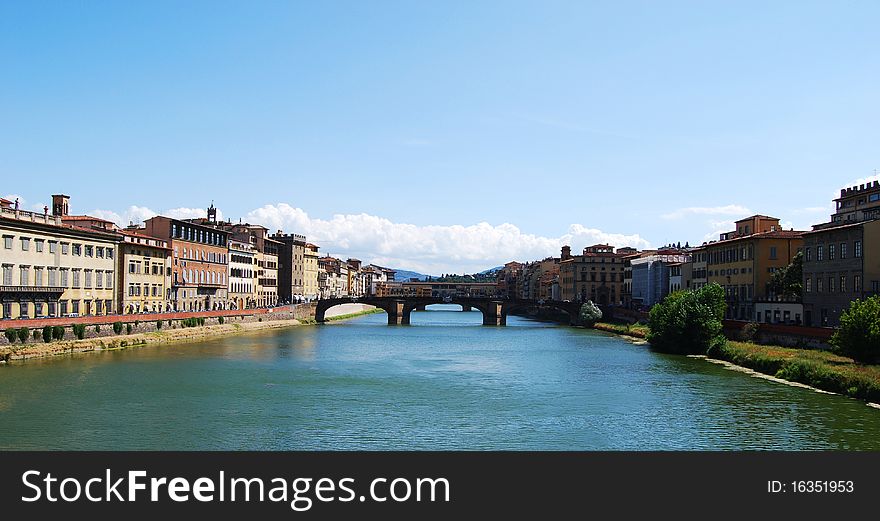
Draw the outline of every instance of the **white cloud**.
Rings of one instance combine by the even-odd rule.
[[[689,216],[696,215],[722,215],[745,216],[752,214],[753,212],[747,208],[739,205],[731,204],[731,205],[711,207],[688,207],[678,209],[666,214],[662,215],[662,219],[673,220],[682,219]]]
[[[207,218],[207,210],[204,208],[188,208],[182,207],[168,210],[162,215],[177,219],[182,219]],[[218,209],[217,216],[217,220],[223,220],[222,212]]]
[[[367,214],[334,215],[330,220],[312,218],[303,210],[284,203],[262,206],[244,216],[248,222],[259,223],[272,230],[282,229],[288,232],[303,233],[326,252],[358,257],[364,261],[431,274],[478,271],[513,260],[532,260],[558,254],[562,245],[569,244],[576,251],[585,246],[597,243],[607,243],[617,246],[649,247],[649,242],[639,236],[608,233],[578,224],[571,225],[566,233],[558,237],[546,237],[522,232],[517,226],[509,223],[494,225],[484,222],[470,225],[424,226],[393,222],[384,218]]]
[[[89,215],[97,217],[114,222],[121,227],[125,227],[131,224],[141,225],[145,220],[158,215],[156,212],[146,207],[141,207],[132,205],[121,215],[113,211],[97,209],[91,211]]]

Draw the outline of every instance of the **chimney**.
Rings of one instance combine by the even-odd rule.
[[[52,195],[53,207],[53,216],[67,216],[69,213],[69,201],[70,197],[66,195],[60,194]]]
[[[561,252],[561,259],[564,260],[571,258],[571,247],[567,245],[566,245],[562,247]]]

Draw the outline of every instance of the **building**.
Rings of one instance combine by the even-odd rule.
[[[649,308],[662,300],[670,292],[670,282],[671,266],[680,265],[691,261],[690,253],[684,250],[671,248],[646,251],[625,257],[631,273],[628,287],[630,292],[628,298],[631,306],[638,308]]]
[[[305,264],[306,258],[306,236],[298,234],[285,234],[280,230],[270,237],[280,243],[278,259],[278,298],[284,302],[294,302],[305,298],[306,290]]]
[[[230,309],[248,309],[256,307],[257,301],[256,287],[257,283],[257,256],[254,246],[249,243],[239,241],[233,239],[229,241],[229,272],[228,297],[230,304]]]
[[[278,305],[279,301],[278,292],[278,266],[281,243],[271,238],[268,233],[268,229],[262,226],[245,223],[234,224],[230,221],[216,221],[217,210],[212,203],[207,210],[207,218],[188,219],[184,222],[212,228],[225,234],[229,238],[241,243],[250,244],[256,252],[256,266],[255,307],[269,307]]]
[[[377,292],[377,287],[382,284],[393,282],[396,274],[395,270],[371,264],[362,268],[361,272],[364,279],[364,294],[370,296],[376,296]]]
[[[558,282],[560,258],[549,257],[540,261],[530,262],[523,265],[522,272],[520,291],[521,298],[529,300],[551,299],[552,295],[554,280]]]
[[[149,236],[167,241],[172,252],[172,263],[171,300],[176,311],[197,311],[223,309],[228,309],[228,249],[229,233],[212,226],[201,224],[192,220],[180,220],[162,216],[157,216],[145,221],[143,233]]]
[[[688,268],[691,274],[690,283],[688,289],[698,290],[703,287],[708,283],[708,272],[707,255],[705,247],[700,246],[691,250],[691,261]]]
[[[813,226],[812,230],[804,233],[803,290],[804,321],[806,325],[835,327],[839,325],[840,316],[853,300],[880,294],[880,182],[876,181],[865,185],[842,189],[839,198],[835,199],[836,209],[829,222]]]
[[[156,313],[167,312],[173,309],[171,276],[172,278],[172,264],[171,249],[167,240],[157,238],[146,235],[142,229],[129,228],[120,232],[122,240],[119,244],[118,265],[117,271],[121,280],[117,287],[117,302],[119,302],[119,314],[130,314],[147,312]]]
[[[319,247],[311,243],[306,243],[304,251],[303,288],[303,294],[307,301],[318,299],[319,293],[318,277],[319,269],[318,264],[319,252],[318,254]]]
[[[88,225],[87,219],[68,221],[69,195],[53,195],[53,211],[50,215],[47,206],[42,213],[21,210],[8,200],[0,201],[0,232],[3,242],[0,252],[0,267],[2,271],[0,290],[0,318],[6,319],[24,317],[52,317],[111,314],[116,312],[116,299],[115,290],[117,279],[116,259],[119,236],[100,219],[90,218],[103,224],[94,228]]]
[[[562,300],[583,301],[589,300],[599,305],[621,305],[623,301],[624,269],[624,262],[626,254],[617,253],[612,246],[605,244],[597,244],[583,249],[582,255],[576,256],[571,256],[569,247],[563,247],[561,259],[559,265],[560,296]]]
[[[727,309],[725,318],[732,319],[761,321],[763,317],[756,314],[756,303],[782,300],[781,296],[775,295],[769,284],[774,272],[789,265],[795,256],[803,248],[803,231],[782,230],[776,218],[760,215],[755,215],[736,222],[736,230],[720,234],[720,240],[703,245],[706,254],[707,276],[708,283],[718,283],[724,289]]]

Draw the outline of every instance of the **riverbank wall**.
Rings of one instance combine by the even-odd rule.
[[[165,314],[85,317],[77,323],[85,326],[85,333],[82,339],[75,338],[72,323],[58,324],[65,329],[64,339],[47,342],[42,341],[42,327],[29,329],[28,342],[9,343],[4,335],[0,351],[0,362],[75,353],[117,349],[159,343],[197,341],[237,334],[289,327],[303,324],[314,323],[315,303],[266,309],[193,313],[169,313]],[[341,320],[377,311],[373,306],[361,304],[347,304],[330,309],[327,316],[332,320]],[[193,327],[186,326],[193,319],[204,319],[204,324]],[[114,322],[121,322],[123,326],[119,335],[114,332],[113,326]],[[13,323],[34,322],[30,321],[9,321]],[[36,330],[38,338],[33,337]],[[54,321],[65,319],[48,319]]]

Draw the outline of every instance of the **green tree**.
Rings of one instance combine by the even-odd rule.
[[[829,341],[838,353],[851,357],[858,362],[869,364],[880,362],[880,296],[875,295],[864,300],[859,299],[852,302],[847,310],[842,313],[840,319],[840,326]]]
[[[26,342],[30,335],[30,331],[27,327],[23,327],[18,330],[18,334],[17,335],[21,343],[22,343]]]
[[[652,307],[649,314],[649,331],[647,338],[653,347],[662,352],[681,354],[705,354],[710,350],[724,344],[725,338],[722,333],[722,320],[726,306],[723,288],[715,282],[697,290],[681,291],[670,294],[661,302]]]
[[[62,326],[53,326],[52,331],[52,335],[53,339],[58,340],[63,340],[63,339],[65,335],[65,328]]]
[[[595,322],[602,318],[603,314],[600,308],[596,304],[591,301],[587,301],[580,307],[579,316],[580,321],[583,325],[591,327]]]
[[[6,337],[10,344],[14,343],[17,337],[17,330],[14,328],[7,328],[4,333]]]
[[[771,277],[770,286],[771,291],[777,295],[787,299],[792,299],[801,298],[803,287],[803,253],[799,252],[795,256],[790,264],[784,268],[776,270]]]
[[[118,335],[120,334],[123,328],[123,323],[118,321],[113,323],[112,328],[115,334]]]
[[[53,327],[51,326],[45,326],[42,330],[42,336],[44,343],[48,343],[52,341],[53,331]]]

